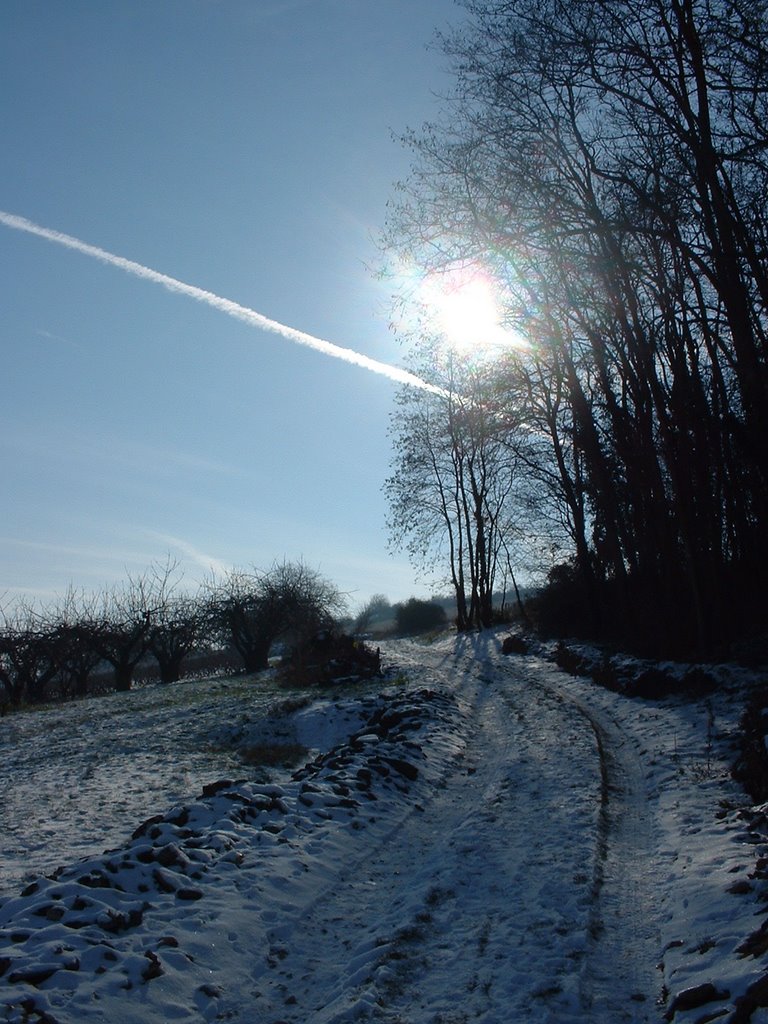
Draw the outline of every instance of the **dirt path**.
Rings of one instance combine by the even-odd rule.
[[[659,1020],[656,996],[662,986],[656,965],[660,945],[653,882],[657,847],[640,752],[635,748],[619,722],[570,694],[561,680],[531,683],[571,706],[594,733],[598,751],[601,782],[587,951],[580,986],[581,1004],[592,1020],[639,1022]]]
[[[638,752],[628,742],[619,724],[593,710],[584,711],[599,737],[605,786],[601,820],[601,846],[596,864],[596,879],[590,947],[582,990],[585,1008],[599,1012],[620,997],[619,1004],[614,1007],[614,1021],[651,1021],[659,1019],[660,1013],[656,1001],[662,982],[656,966],[660,945],[654,884],[657,846],[654,835],[654,823]]]
[[[595,1022],[656,1021],[653,965],[658,948],[643,919],[648,893],[643,853],[650,843],[636,756],[624,747],[620,727],[589,712],[559,685],[559,672],[532,660],[509,662],[508,682],[495,683],[477,650],[446,656],[399,645],[398,661],[411,659],[421,683],[457,691],[466,702],[466,746],[428,802],[415,806],[364,863],[340,867],[338,879],[322,898],[292,920],[282,920],[271,936],[271,958],[253,974],[263,1020],[323,1024],[367,1018],[392,1022],[428,1021],[443,1024],[478,1021]]]

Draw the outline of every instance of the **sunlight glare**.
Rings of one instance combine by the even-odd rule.
[[[464,270],[431,275],[422,282],[422,294],[424,302],[439,331],[454,350],[465,354],[511,348],[528,348],[528,343],[522,334],[503,325],[497,289],[489,278],[481,272]]]

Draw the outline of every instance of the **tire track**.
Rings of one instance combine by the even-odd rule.
[[[600,803],[597,826],[592,891],[592,905],[589,917],[589,946],[581,981],[580,996],[584,1012],[590,1014],[590,1020],[650,1024],[660,1019],[659,1001],[661,982],[656,966],[661,942],[655,922],[651,884],[655,846],[651,839],[652,825],[641,766],[637,757],[632,755],[619,723],[584,704],[559,683],[536,680],[532,684],[571,705],[593,731],[599,759]]]
[[[414,670],[431,684],[459,690],[472,708],[467,752],[423,806],[401,824],[396,843],[382,844],[359,877],[342,876],[331,899],[319,905],[302,922],[301,946],[312,945],[324,952],[313,960],[311,973],[297,981],[296,970],[304,957],[300,947],[294,956],[289,935],[274,980],[284,1022],[334,1024],[353,1019],[374,1019],[397,1024],[419,1021],[453,1024],[469,1021],[582,1021],[583,1017],[579,988],[595,881],[581,866],[592,861],[601,785],[594,739],[576,710],[559,694],[542,691],[534,708],[528,692],[506,692],[483,678],[482,666],[464,657],[439,657],[423,649],[416,653]],[[568,736],[568,758],[562,756],[561,737]]]

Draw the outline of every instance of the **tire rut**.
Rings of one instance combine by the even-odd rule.
[[[259,1018],[274,1024],[338,1024],[350,1020],[375,1020],[393,1024],[466,1024],[470,1021],[551,1024],[650,1022],[658,1019],[654,1001],[656,945],[642,917],[647,900],[647,871],[627,863],[634,841],[642,852],[650,847],[641,834],[648,826],[638,768],[623,746],[619,727],[593,711],[558,684],[556,670],[532,659],[517,663],[501,685],[469,651],[445,657],[423,649],[415,652],[414,671],[432,686],[460,692],[471,708],[466,748],[428,798],[413,808],[363,862],[340,864],[337,879],[298,921],[283,923],[272,930],[269,968],[257,976]]]
[[[661,1019],[659,1004],[661,982],[657,968],[660,940],[654,921],[650,883],[653,873],[652,825],[639,759],[632,755],[620,726],[603,714],[593,710],[556,683],[537,683],[540,687],[570,703],[592,729],[598,750],[600,773],[600,808],[597,826],[589,931],[589,946],[581,981],[580,996],[584,1012],[589,1013],[591,1021],[630,1022],[634,1024],[651,1024]]]

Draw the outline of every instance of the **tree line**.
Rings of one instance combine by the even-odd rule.
[[[521,543],[567,546],[568,556],[552,569],[549,611],[557,627],[667,653],[708,652],[765,623],[768,497],[768,4],[758,0],[467,0],[468,23],[440,40],[455,75],[443,120],[405,138],[414,155],[414,169],[393,208],[386,244],[398,260],[435,275],[479,266],[500,284],[506,321],[529,341],[487,362],[446,352],[426,316],[410,330],[413,366],[436,390],[403,393],[393,424],[395,469],[388,483],[392,537],[420,560],[441,560],[456,594],[460,628],[489,624],[495,579],[519,566]]]
[[[59,603],[43,608],[21,605],[0,614],[0,704],[14,706],[45,701],[53,695],[63,699],[86,695],[95,672],[106,665],[111,669],[115,690],[130,691],[137,667],[152,658],[163,684],[179,680],[185,663],[193,654],[233,651],[237,664],[248,673],[267,669],[271,647],[278,641],[299,644],[321,629],[329,627],[345,603],[339,590],[319,573],[300,562],[285,561],[266,569],[234,570],[205,582],[196,594],[181,593],[174,565],[156,566],[143,575],[129,578],[124,586],[94,596],[71,591]]]

